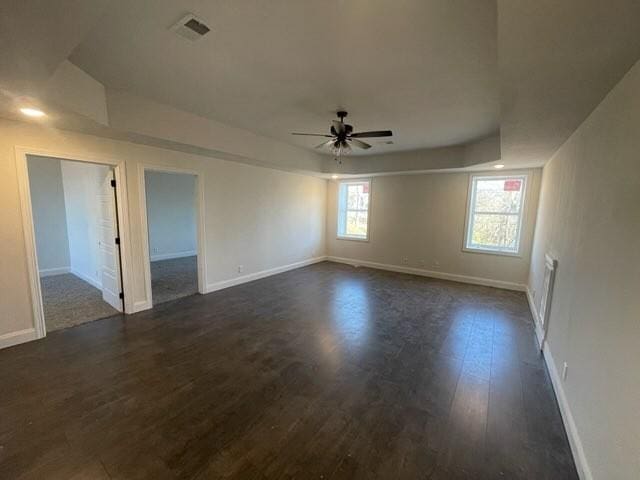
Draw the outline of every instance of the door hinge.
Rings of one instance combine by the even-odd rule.
[[[114,187],[115,189],[116,185],[116,180],[114,179],[112,179],[110,183],[111,187]]]
[[[119,293],[119,298],[122,299],[124,299],[124,293],[122,292]]]
[[[121,238],[117,237],[115,239],[115,244],[120,245],[120,239]]]

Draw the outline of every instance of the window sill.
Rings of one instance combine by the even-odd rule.
[[[343,240],[361,242],[369,242],[369,239],[367,238],[363,238],[344,236],[337,236],[336,239],[339,240]]]
[[[500,251],[487,249],[473,248],[464,247],[461,251],[468,253],[475,253],[502,256],[519,258],[523,258],[520,252],[516,252],[516,253]]]

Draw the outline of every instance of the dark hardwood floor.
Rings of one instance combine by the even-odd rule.
[[[132,316],[101,320],[53,333],[45,339],[0,351],[0,478],[5,479],[232,479],[576,479],[577,475],[548,374],[538,351],[526,298],[520,293],[328,263],[323,263],[210,294],[178,300]]]

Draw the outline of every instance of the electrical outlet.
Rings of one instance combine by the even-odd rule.
[[[425,260],[421,260],[420,262],[420,266],[423,268],[427,267],[426,266],[426,262]]]
[[[433,262],[433,266],[435,267],[439,267],[440,265],[440,264],[439,260],[434,260]]]
[[[402,260],[402,264],[407,265],[408,265],[409,261],[408,257],[403,257]]]
[[[238,273],[243,273],[244,268],[243,265],[239,265],[237,269]]]
[[[562,374],[562,379],[563,381],[566,380],[568,371],[568,366],[567,362],[564,362]]]
[[[158,247],[154,247],[153,249],[153,253],[158,253]]]

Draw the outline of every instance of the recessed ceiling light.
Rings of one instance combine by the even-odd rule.
[[[331,174],[331,178],[335,180],[338,179],[338,175],[337,174],[333,174],[332,176]]]
[[[494,165],[495,170],[496,169],[500,169],[504,168],[504,165],[502,164],[496,164],[498,165]]]
[[[24,114],[25,115],[32,117],[41,117],[46,116],[44,112],[38,109],[30,108],[25,108],[20,108],[20,112]]]

